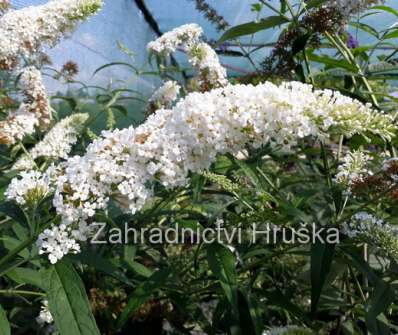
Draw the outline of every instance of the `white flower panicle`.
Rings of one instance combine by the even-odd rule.
[[[163,106],[167,104],[172,103],[177,97],[181,88],[175,81],[166,81],[161,87],[157,89],[149,100],[151,102],[158,102]]]
[[[41,73],[39,70],[33,67],[26,67],[22,73],[20,80],[20,84],[22,89],[25,96],[25,102],[19,108],[29,112],[35,115],[38,119],[39,125],[42,129],[47,129],[51,123],[52,117],[50,102],[49,102]]]
[[[173,102],[176,100],[181,89],[177,82],[173,81],[167,81],[155,91],[148,101],[147,114],[151,114],[157,110],[163,108],[170,108]]]
[[[369,213],[365,212],[359,212],[352,217],[350,222],[343,224],[342,232],[348,236],[352,238],[357,237],[361,235],[367,235],[371,234],[373,229],[377,227],[382,228],[384,227],[389,229],[390,226],[383,221],[377,218],[373,215]]]
[[[122,209],[133,214],[142,208],[153,195],[153,186],[158,183],[169,189],[189,184],[188,175],[190,171],[199,172],[208,169],[218,154],[236,154],[247,145],[258,147],[267,144],[289,148],[300,139],[309,136],[325,138],[329,132],[344,134],[345,129],[350,128],[349,134],[371,132],[389,138],[392,134],[393,125],[389,117],[379,113],[376,118],[370,107],[331,91],[314,91],[310,85],[294,82],[277,86],[268,82],[257,86],[247,85],[231,85],[204,93],[192,93],[180,101],[171,109],[163,109],[150,116],[145,123],[136,128],[131,127],[121,130],[103,132],[103,136],[89,145],[85,155],[72,157],[62,164],[60,173],[56,181],[56,190],[53,203],[58,213],[62,216],[64,225],[72,226],[81,221],[90,221],[97,211],[106,208],[110,198],[117,202]],[[366,114],[367,118],[363,118],[360,114]]]
[[[193,45],[198,43],[203,33],[203,29],[199,25],[195,24],[185,24],[170,31],[165,33],[160,37],[154,41],[148,43],[147,50],[154,53],[168,55],[175,52],[179,46],[180,47],[188,48]]]
[[[51,312],[49,311],[48,304],[48,300],[43,300],[42,303],[41,309],[39,315],[36,319],[36,321],[40,324],[50,324],[54,322]]]
[[[48,195],[53,191],[50,185],[50,175],[39,171],[30,170],[32,171],[21,172],[19,176],[12,179],[5,193],[6,198],[9,200],[13,200],[21,205],[31,205],[37,203]]]
[[[396,260],[398,259],[398,228],[382,220],[367,212],[359,212],[353,216],[349,222],[345,222],[342,227],[342,233],[351,238],[357,238],[374,245],[382,251],[383,253]]]
[[[21,57],[28,58],[40,51],[43,45],[53,46],[65,35],[72,31],[76,23],[85,19],[98,11],[102,4],[102,0],[53,0],[44,5],[27,7],[19,10],[12,10],[8,12],[0,18],[0,69],[10,70],[16,65]]]
[[[12,170],[25,170],[34,168],[35,165],[34,160],[40,157],[49,158],[53,160],[61,159],[66,159],[71,150],[73,145],[77,142],[78,136],[89,116],[87,113],[80,113],[76,114],[73,114],[61,120],[44,136],[43,140],[38,143],[30,150],[28,155],[24,155],[13,165]]]
[[[207,84],[218,87],[227,85],[228,82],[226,69],[221,65],[218,56],[214,50],[206,43],[201,42],[195,45],[188,50],[189,61],[192,66],[198,70],[199,74],[199,84],[203,86]]]
[[[359,13],[364,11],[374,5],[382,4],[386,1],[384,0],[333,0],[328,3],[328,6],[331,6],[336,8],[341,12],[342,16],[348,19],[351,16]]]
[[[27,67],[22,72],[20,80],[20,87],[25,98],[18,110],[9,112],[5,120],[0,121],[0,144],[13,144],[17,141],[23,139],[26,135],[34,133],[36,126],[46,129],[50,124],[52,117],[50,102],[47,96],[43,82],[42,76],[39,70],[33,67]]]
[[[178,47],[181,47],[187,54],[190,62],[193,67],[197,69],[199,73],[198,78],[198,83],[204,92],[205,91],[212,88],[225,86],[228,83],[226,70],[220,63],[218,56],[211,46],[201,41],[200,39],[203,32],[202,28],[195,24],[187,24],[189,25],[184,25],[164,34],[156,40],[149,43],[147,47],[149,52],[165,55],[175,52]]]
[[[369,163],[372,159],[369,155],[362,151],[355,151],[353,152],[349,152],[343,159],[343,163],[338,168],[338,172],[336,176],[335,175],[335,180],[337,183],[344,184],[347,188],[348,193],[350,193],[350,189],[354,182],[361,181],[366,176],[373,175],[372,171],[368,167]]]

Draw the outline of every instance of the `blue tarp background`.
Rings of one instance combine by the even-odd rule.
[[[78,63],[81,71],[78,79],[84,82],[104,86],[118,78],[128,81],[130,88],[146,93],[154,89],[158,84],[157,79],[153,77],[135,78],[127,68],[117,67],[110,68],[92,77],[93,72],[100,66],[107,63],[117,61],[131,61],[128,57],[120,51],[116,45],[116,41],[120,41],[136,53],[135,60],[136,65],[141,66],[147,61],[146,44],[156,36],[136,5],[134,0],[105,0],[104,8],[99,14],[80,26],[70,39],[65,40],[49,52],[55,67],[60,68],[67,60],[72,60]],[[200,24],[204,29],[207,38],[216,40],[222,35],[195,8],[195,2],[191,0],[146,0],[145,3],[157,22],[162,33],[182,24],[194,22]],[[234,25],[254,20],[257,15],[251,11],[252,0],[208,0],[209,4],[213,6],[222,15],[230,25]],[[384,13],[368,17],[366,21],[372,25],[379,28],[387,27],[397,20],[393,15]],[[234,68],[250,69],[250,65],[243,58],[231,57],[223,57],[222,62]],[[269,43],[275,41],[278,31],[271,30],[255,35],[254,43]],[[20,8],[25,6],[46,3],[46,0],[12,0],[13,8]],[[266,56],[270,49],[262,49],[253,56],[259,60]],[[65,89],[54,82],[50,81],[48,85],[51,91]],[[359,33],[360,40],[364,43],[371,42],[370,35]],[[398,0],[389,0],[385,3],[398,9]],[[179,55],[177,59],[184,65],[184,55]],[[269,10],[265,10],[263,15],[272,15]],[[279,3],[277,0],[273,0],[269,3]]]

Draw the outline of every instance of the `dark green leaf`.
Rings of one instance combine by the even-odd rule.
[[[371,26],[367,24],[360,22],[351,22],[350,25],[356,28],[368,33],[373,36],[377,38],[379,38],[379,33]]]
[[[390,332],[387,325],[377,318],[386,310],[394,300],[395,295],[393,290],[390,285],[379,279],[378,284],[377,284],[370,300],[370,306],[365,318],[367,326],[370,331],[372,335],[379,335],[390,334]]]
[[[304,50],[308,41],[308,40],[311,36],[311,34],[305,34],[298,37],[293,41],[292,50],[292,54],[295,55],[300,52]]]
[[[242,330],[243,330],[242,334],[249,335],[262,335],[263,322],[259,311],[254,299],[249,292],[243,292],[239,290],[238,292],[239,314],[239,324]]]
[[[79,276],[71,264],[65,259],[43,272],[43,283],[46,287],[47,296],[49,303],[49,309],[53,317],[58,330],[61,335],[100,335],[94,318],[91,311],[90,306],[83,283]]]
[[[28,221],[27,217],[24,212],[19,206],[12,202],[5,202],[0,204],[0,212],[11,218],[17,222],[21,223],[23,226],[27,227],[28,225]]]
[[[32,269],[28,268],[21,268],[19,267],[12,270],[7,273],[7,277],[8,277],[17,283],[22,285],[24,284],[28,284],[39,288],[43,288],[42,281],[42,279],[40,273]]]
[[[4,310],[0,304],[0,335],[10,335],[11,333],[10,325],[7,319],[6,314]]]
[[[335,246],[336,245],[332,244],[323,243],[320,241],[315,242],[317,243],[311,245],[311,308],[312,312],[315,312],[322,292],[323,287],[330,270],[334,254]]]
[[[98,254],[89,250],[85,250],[78,254],[69,256],[73,262],[80,262],[87,265],[91,266],[97,270],[109,275],[128,285],[133,285],[124,274],[124,273],[108,260],[102,257]]]
[[[343,68],[354,73],[356,72],[356,71],[355,67],[346,61],[345,60],[341,60],[335,59],[325,55],[321,55],[323,56],[313,54],[309,54],[308,56],[308,60],[316,62],[321,63],[329,67],[336,68],[334,67]]]
[[[235,26],[226,31],[219,40],[218,43],[221,43],[228,40],[234,39],[239,37],[256,33],[256,32],[272,28],[283,24],[290,21],[284,17],[280,16],[271,16],[261,20],[257,22],[250,22],[243,24]]]
[[[220,282],[221,285],[229,302],[231,304],[236,316],[238,315],[238,307],[237,284],[237,280],[235,268],[235,258],[231,251],[225,247],[217,243],[214,243],[207,246],[207,261],[211,270]]]
[[[396,16],[397,18],[398,16],[398,11],[397,11],[391,7],[387,6],[383,6],[382,5],[378,6],[375,6],[370,9],[378,10],[382,10],[390,13]]]

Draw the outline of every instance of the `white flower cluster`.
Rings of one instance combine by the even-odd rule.
[[[218,56],[214,50],[206,43],[201,42],[195,45],[188,50],[189,61],[192,66],[197,69],[200,75],[199,78],[199,85],[205,85],[208,83],[211,85],[220,86],[224,86],[228,83],[226,70],[220,63]]]
[[[199,85],[205,90],[216,87],[224,86],[228,83],[226,69],[221,65],[217,55],[210,45],[200,41],[201,36],[203,32],[202,28],[195,24],[187,24],[166,33],[156,40],[149,43],[147,47],[148,51],[159,54],[163,54],[167,55],[176,51],[177,47],[180,47],[186,51],[191,65],[199,71]]]
[[[50,158],[54,160],[61,158],[66,159],[71,150],[73,145],[77,142],[78,136],[89,116],[87,113],[79,113],[77,114],[73,114],[63,119],[54,126],[45,136],[42,141],[38,143],[30,150],[28,155],[24,155],[13,165],[12,170],[26,170],[34,168],[35,165],[34,160],[40,157]]]
[[[32,170],[30,171],[25,171],[21,172],[19,176],[12,179],[5,193],[6,198],[9,200],[13,200],[21,205],[27,205],[34,204],[41,200],[52,192],[52,189],[50,185],[51,177],[50,173],[43,173],[39,171]]]
[[[154,41],[149,42],[147,46],[147,51],[155,53],[168,55],[175,52],[178,47],[183,46],[187,48],[193,45],[198,43],[200,38],[203,33],[203,29],[199,25],[195,24],[185,24],[170,31],[165,33],[160,37]]]
[[[11,69],[17,64],[20,57],[29,57],[39,51],[43,45],[47,45],[52,46],[58,42],[61,37],[73,30],[76,22],[81,21],[93,14],[101,7],[102,0],[53,0],[44,5],[27,7],[19,10],[12,10],[8,12],[0,18],[0,68],[5,69]]]
[[[348,18],[353,15],[357,14],[363,11],[364,11],[374,5],[382,4],[386,1],[384,0],[334,0],[329,3],[328,2],[328,6],[332,6],[338,9],[344,17]]]
[[[382,220],[367,212],[359,212],[353,216],[349,222],[345,222],[342,226],[342,233],[351,238],[358,238],[373,244],[382,250],[387,255],[395,259],[398,259],[398,228]]]
[[[313,333],[309,330],[304,328],[297,327],[299,326],[295,326],[291,325],[293,326],[278,327],[274,327],[270,329],[263,332],[263,335],[285,335],[304,334],[311,334]]]
[[[49,311],[48,304],[48,300],[43,300],[42,303],[41,310],[38,317],[37,316],[36,321],[40,324],[50,324],[54,322],[51,312]]]
[[[353,183],[359,181],[363,180],[363,176],[368,176],[373,174],[369,167],[368,168],[369,163],[372,159],[369,155],[362,151],[355,151],[353,152],[349,152],[343,159],[343,163],[338,168],[338,172],[334,179],[337,183],[344,184],[347,188],[347,192],[350,193],[350,189]]]
[[[360,212],[355,214],[348,223],[346,221],[343,225],[342,232],[348,236],[352,238],[359,237],[357,236],[371,234],[373,228],[377,227],[381,228],[386,227],[390,227],[384,221],[377,218],[373,215],[366,212]]]
[[[217,306],[218,302],[217,300],[209,300],[211,301],[203,302],[199,303],[198,306],[200,309],[203,315],[209,323],[211,323],[213,319],[213,316]]]
[[[147,113],[150,114],[159,109],[163,108],[167,108],[171,107],[171,105],[177,98],[181,88],[176,81],[167,81],[155,91],[148,101]]]
[[[79,242],[84,242],[93,232],[93,228],[96,223],[90,226],[85,222],[81,221],[79,224],[72,228],[72,226],[62,223],[58,226],[54,225],[50,228],[45,230],[40,234],[36,243],[38,247],[40,255],[44,254],[48,254],[48,258],[50,263],[54,264],[68,254],[81,252]]]
[[[63,223],[72,226],[77,222],[90,220],[98,210],[105,209],[110,198],[114,199],[122,209],[133,214],[142,208],[153,195],[153,186],[158,183],[169,189],[187,185],[189,171],[198,172],[208,169],[218,154],[230,153],[235,155],[247,145],[257,147],[269,143],[275,146],[289,147],[306,136],[325,137],[328,131],[338,132],[350,127],[349,134],[371,132],[387,137],[391,137],[391,120],[388,116],[378,113],[376,118],[371,109],[357,101],[328,90],[322,91],[313,91],[312,86],[296,82],[287,83],[277,86],[268,82],[257,86],[247,85],[231,85],[203,93],[192,93],[180,101],[171,110],[163,109],[150,116],[145,123],[136,128],[130,127],[126,129],[103,132],[103,137],[90,144],[85,155],[72,157],[61,165],[61,170],[56,181],[56,190],[53,203],[57,211],[63,218]],[[356,117],[360,114],[367,114],[366,118]]]
[[[18,109],[20,110],[9,112],[6,119],[0,122],[0,144],[14,144],[18,140],[22,140],[25,135],[34,133],[36,125],[38,127],[38,121],[37,117],[33,114],[24,110]]]
[[[33,114],[37,117],[39,125],[42,129],[47,129],[51,123],[52,117],[50,102],[49,102],[44,84],[43,83],[43,79],[40,71],[34,67],[28,67],[24,69],[20,79],[20,84],[24,94],[26,98],[24,103],[19,108]]]
[[[23,70],[20,80],[20,84],[25,100],[19,107],[18,111],[11,111],[9,113],[4,121],[0,121],[0,143],[5,144],[13,144],[17,141],[23,139],[25,135],[34,133],[36,125],[44,128],[48,127],[52,117],[51,112],[51,108],[45,89],[40,71],[33,67],[28,67]]]

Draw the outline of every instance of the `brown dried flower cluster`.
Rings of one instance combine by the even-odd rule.
[[[314,47],[319,46],[322,33],[338,29],[342,24],[343,17],[339,11],[334,7],[322,7],[310,11],[302,18],[297,27],[286,30],[281,35],[270,55],[262,63],[264,76],[269,77],[273,76],[292,79],[294,72],[297,67],[297,63],[294,56],[302,49],[301,46],[308,45]]]
[[[382,196],[391,200],[398,200],[398,160],[390,160],[384,163],[382,171],[380,173],[373,175],[368,175],[362,178],[359,178],[353,181],[351,188],[352,194],[355,196],[367,196],[370,194],[376,196]]]

